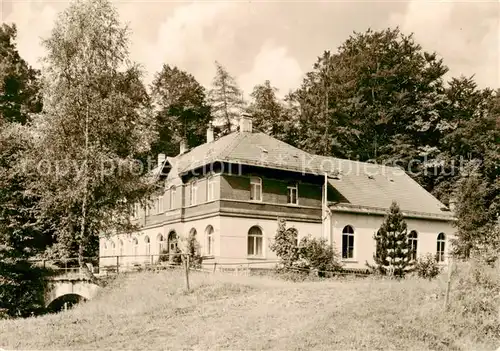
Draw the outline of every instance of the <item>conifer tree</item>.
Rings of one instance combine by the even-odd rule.
[[[251,95],[252,101],[248,109],[253,118],[253,127],[256,129],[273,136],[280,136],[281,132],[283,129],[285,115],[283,106],[276,95],[278,91],[275,87],[271,86],[270,80],[266,80],[263,84],[255,86]]]
[[[156,108],[155,114],[156,126],[159,136],[158,140],[152,145],[152,156],[162,153],[173,156],[178,154],[181,140],[185,141],[189,147],[195,147],[205,142],[207,126],[211,120],[210,111],[210,107],[207,105],[205,87],[201,86],[194,76],[185,71],[181,70],[177,66],[163,65],[162,70],[156,74],[152,86],[152,99]]]
[[[242,93],[236,82],[236,81],[220,63],[216,61],[216,74],[213,80],[213,86],[209,93],[209,98],[211,106],[212,115],[216,125],[221,125],[221,134],[224,135],[230,133],[234,124],[238,119],[244,105],[242,97]]]
[[[375,265],[375,269],[382,274],[388,274],[402,278],[409,269],[411,260],[410,249],[407,236],[407,225],[397,203],[393,202],[385,218],[384,222],[377,233],[374,237],[376,241],[376,252],[374,256]]]

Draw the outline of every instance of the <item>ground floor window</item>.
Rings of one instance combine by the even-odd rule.
[[[445,235],[444,233],[440,233],[437,238],[436,260],[438,262],[444,262],[445,260]]]
[[[416,260],[417,258],[417,251],[418,237],[418,233],[414,230],[412,231],[411,231],[408,237],[408,241],[410,252],[410,256],[412,260]]]
[[[251,227],[248,233],[247,250],[248,255],[251,256],[262,256],[263,254],[263,236],[262,231],[258,226],[254,226],[252,227]]]
[[[345,226],[342,232],[342,258],[345,259],[350,259],[354,258],[354,231],[352,226],[348,225],[346,226]]]
[[[207,244],[206,254],[210,256],[212,256],[214,253],[214,230],[213,226],[209,225],[206,229],[206,234]]]

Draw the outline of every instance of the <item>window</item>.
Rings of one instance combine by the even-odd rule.
[[[412,230],[409,235],[408,237],[408,241],[410,252],[410,256],[411,260],[416,260],[417,258],[417,251],[418,233],[414,230]]]
[[[262,201],[262,181],[261,179],[256,177],[252,177],[250,180],[250,200],[257,201]]]
[[[206,229],[206,238],[207,244],[206,254],[210,256],[214,254],[214,229],[210,224]]]
[[[342,232],[342,258],[345,259],[350,259],[354,258],[354,232],[353,227],[349,225],[345,227],[344,228]]]
[[[171,186],[170,189],[170,194],[169,209],[174,209],[175,207],[176,189],[176,187],[175,186]]]
[[[115,256],[116,254],[116,246],[114,242],[115,241],[111,241],[111,245],[112,255]]]
[[[148,256],[150,255],[150,239],[147,235],[144,239],[145,245],[145,255]]]
[[[168,245],[169,253],[176,253],[177,249],[177,236],[175,231],[171,231],[168,236]]]
[[[124,248],[123,241],[121,240],[119,240],[119,256],[123,256],[123,252]]]
[[[260,257],[263,255],[263,238],[262,231],[259,227],[255,226],[254,226],[252,227],[251,227],[248,233],[248,239],[247,246],[248,244],[247,252],[249,256],[253,256]]]
[[[444,233],[440,233],[437,238],[437,242],[436,259],[437,262],[444,262],[445,260],[445,242],[446,240],[445,235]]]
[[[162,197],[160,196],[159,195],[156,199],[156,210],[158,214],[162,213],[163,212],[163,208]]]
[[[132,240],[133,248],[133,255],[136,256],[138,255],[138,240],[137,238],[133,238]]]
[[[197,185],[196,181],[194,181],[190,183],[190,205],[196,205],[197,201]]]
[[[296,184],[292,186],[288,186],[288,190],[287,203],[297,205],[298,203],[298,185]]]
[[[214,177],[209,177],[207,183],[207,201],[211,201],[216,199],[216,192],[215,187],[216,185]]]
[[[158,234],[157,238],[158,246],[158,254],[161,255],[163,253],[164,249],[164,245],[165,243],[164,238],[162,234]]]

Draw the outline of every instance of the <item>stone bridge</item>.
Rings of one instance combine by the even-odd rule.
[[[101,288],[101,286],[92,283],[87,279],[80,275],[64,275],[62,276],[57,276],[50,278],[47,284],[45,294],[45,307],[49,308],[59,303],[62,305],[67,300],[80,301],[93,299]]]

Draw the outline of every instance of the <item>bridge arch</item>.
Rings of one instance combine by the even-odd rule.
[[[76,304],[87,301],[87,299],[77,294],[66,294],[59,297],[58,297],[46,305],[46,311],[49,312],[58,312],[71,307]]]
[[[54,280],[50,281],[47,285],[45,296],[45,308],[49,307],[53,302],[65,296],[69,297],[72,296],[79,296],[81,300],[90,300],[94,298],[102,287],[98,285],[85,280],[72,280],[68,279],[60,280]]]

